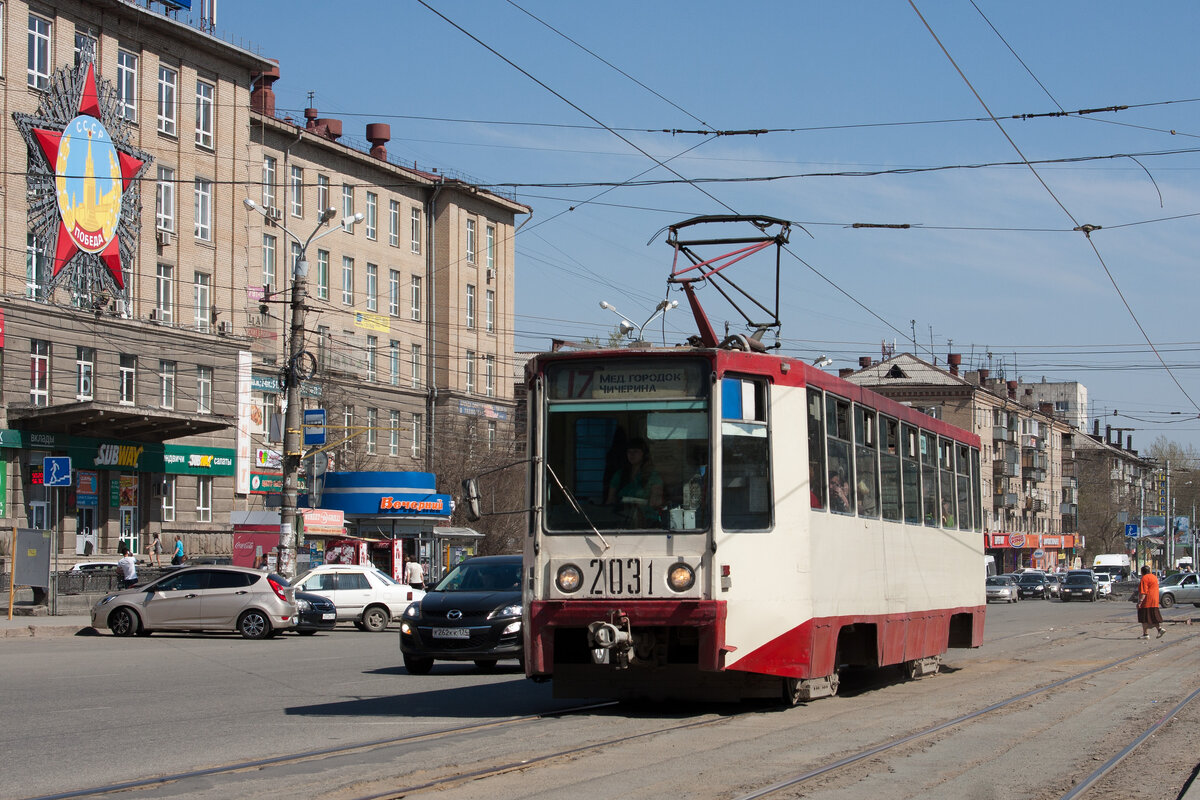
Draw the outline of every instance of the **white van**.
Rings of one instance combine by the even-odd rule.
[[[1128,578],[1133,574],[1129,554],[1117,553],[1119,554],[1099,554],[1095,556],[1092,568],[1094,572],[1108,574],[1116,581]]]

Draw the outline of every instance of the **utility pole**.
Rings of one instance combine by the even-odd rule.
[[[350,225],[363,219],[362,212],[343,218],[340,227],[321,231],[337,214],[336,208],[327,208],[320,212],[317,227],[303,241],[284,225],[279,224],[251,199],[245,198],[242,202],[247,209],[258,212],[272,226],[277,227],[300,246],[292,276],[290,307],[290,333],[287,345],[287,361],[282,371],[282,377],[286,385],[286,407],[282,465],[283,473],[283,489],[281,503],[277,571],[290,580],[295,574],[296,537],[301,527],[298,500],[299,469],[303,452],[301,383],[312,376],[312,370],[305,360],[315,362],[304,349],[308,262],[306,252],[313,241],[340,230],[349,230]]]

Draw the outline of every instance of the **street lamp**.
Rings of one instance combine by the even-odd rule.
[[[271,217],[253,200],[246,198],[242,202],[246,208],[263,216],[271,226],[278,228],[300,246],[292,277],[290,337],[287,346],[288,359],[282,374],[286,377],[286,408],[284,432],[283,473],[283,489],[281,503],[277,571],[289,579],[295,575],[295,536],[300,528],[298,505],[298,476],[302,453],[300,384],[309,375],[304,375],[304,352],[306,279],[308,267],[306,249],[313,241],[341,230],[348,231],[351,224],[361,221],[364,217],[361,212],[341,219],[341,227],[320,230],[338,215],[335,208],[326,208],[319,213],[317,226],[304,240]]]
[[[611,304],[606,301],[601,301],[599,305],[604,309],[612,311],[620,317],[619,330],[622,335],[627,335],[636,330],[637,334],[636,342],[644,341],[643,329],[661,314],[665,315],[665,312],[678,306],[678,301],[674,300],[669,301],[665,299],[657,304],[653,313],[639,326],[633,324]]]

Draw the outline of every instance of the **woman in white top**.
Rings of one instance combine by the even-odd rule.
[[[417,589],[424,590],[424,575],[423,568],[420,562],[415,559],[407,561],[405,568],[405,582],[413,588]]]

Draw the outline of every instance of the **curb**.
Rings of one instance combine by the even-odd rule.
[[[53,638],[73,636],[97,635],[94,628],[88,626],[80,627],[76,625],[43,625],[32,624],[24,626],[0,628],[0,639],[17,638]]]

